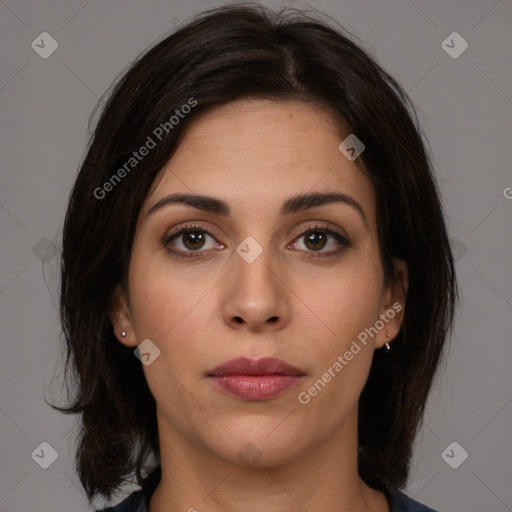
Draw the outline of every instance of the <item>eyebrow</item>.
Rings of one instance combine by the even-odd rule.
[[[301,194],[291,197],[284,202],[280,210],[281,217],[290,214],[334,203],[342,203],[351,207],[359,213],[367,227],[369,227],[365,212],[357,201],[347,194],[337,192],[317,193]],[[185,204],[200,210],[224,216],[229,216],[231,212],[230,208],[227,203],[219,199],[209,196],[184,193],[175,193],[167,196],[159,200],[148,210],[147,216],[166,206],[173,204]]]

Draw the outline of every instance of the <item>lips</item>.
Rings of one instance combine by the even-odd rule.
[[[211,376],[234,375],[289,375],[300,376],[305,374],[299,370],[284,361],[276,358],[267,357],[256,360],[249,359],[244,357],[240,357],[226,362],[214,368],[208,375]]]
[[[258,360],[254,360],[243,357],[239,357],[221,364],[206,375],[214,387],[223,392],[236,397],[245,401],[260,401],[270,399],[297,385],[305,375],[302,371],[279,359],[267,357]]]

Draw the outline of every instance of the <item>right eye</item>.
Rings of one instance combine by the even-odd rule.
[[[199,253],[208,251],[216,246],[218,249],[225,247],[221,244],[217,243],[212,234],[202,227],[197,225],[192,225],[190,226],[185,226],[165,238],[164,244],[170,253],[178,257],[203,257]],[[204,247],[208,240],[209,237],[213,242],[210,243],[210,247]]]

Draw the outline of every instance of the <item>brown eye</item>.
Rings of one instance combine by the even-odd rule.
[[[305,240],[305,245],[310,249],[315,251],[323,249],[327,243],[328,237],[325,233],[317,231],[304,234]]]
[[[221,249],[225,247],[222,244],[218,243],[214,237],[205,229],[199,226],[192,225],[184,227],[178,231],[163,239],[163,245],[172,255],[182,257],[197,257],[204,256],[208,249],[216,248]]]
[[[181,233],[183,244],[186,248],[190,250],[194,250],[201,249],[205,243],[206,237],[204,232],[198,231],[189,231]]]
[[[330,229],[319,226],[312,229],[308,229],[300,234],[296,240],[292,245],[294,249],[299,249],[307,254],[308,257],[325,257],[334,256],[339,253],[344,249],[351,246],[349,240],[340,234]]]

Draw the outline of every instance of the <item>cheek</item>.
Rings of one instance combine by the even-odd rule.
[[[158,347],[160,353],[153,363],[142,367],[151,392],[163,411],[175,410],[189,411],[182,417],[204,422],[207,420],[204,411],[192,397],[198,376],[202,375],[203,370],[204,348],[200,340],[211,339],[211,332],[205,332],[207,323],[205,313],[213,308],[207,292],[216,283],[211,277],[203,276],[197,279],[170,270],[170,266],[156,259],[140,259],[134,256],[130,277],[131,310],[134,330],[138,342],[148,338]],[[174,416],[172,421],[178,421]]]
[[[325,327],[322,331],[331,339],[333,344],[344,343],[354,338],[366,328],[374,324],[379,315],[383,281],[382,273],[379,262],[369,257],[360,256],[354,253],[331,273],[309,277],[307,281],[303,279],[302,296],[307,298],[307,303],[313,312],[317,313],[317,323],[321,320]]]
[[[129,274],[129,284],[131,313],[138,340],[141,336],[162,340],[166,333],[170,334],[177,323],[185,314],[191,301],[194,301],[194,283],[187,283],[190,285],[187,289],[184,282],[176,272],[172,272],[171,265],[167,264],[161,250],[144,249],[144,241],[135,239]]]
[[[134,331],[138,341],[148,338],[158,346],[166,364],[171,370],[183,368],[183,362],[202,361],[200,341],[211,337],[211,319],[216,306],[211,302],[214,295],[211,291],[219,280],[217,276],[203,273],[199,274],[186,270],[177,273],[176,267],[171,267],[162,255],[155,257],[142,257],[134,253],[130,274],[130,283],[131,309]]]
[[[332,412],[341,414],[356,403],[366,381],[374,353],[373,337],[375,332],[370,329],[379,318],[382,283],[382,277],[379,261],[372,257],[349,259],[326,279],[317,280],[317,286],[309,291],[308,304],[317,315],[316,324],[322,334],[315,337],[315,343],[306,348],[314,366],[314,374],[303,389],[308,396],[303,399],[315,403],[319,407],[333,407]]]
[[[338,286],[331,291],[330,300],[323,300],[326,322],[330,327],[328,334],[315,338],[315,343],[308,347],[304,347],[314,370],[309,378],[297,393],[298,407],[306,409],[308,427],[314,431],[327,432],[338,427],[355,408],[367,380],[374,353],[373,340],[367,329],[375,324],[378,318],[379,296],[371,282],[364,288],[361,281],[352,282],[352,278],[347,277],[345,290]]]
[[[373,354],[373,350],[369,347],[363,347],[359,353],[355,355],[352,360],[344,364],[339,362],[336,357],[331,358],[324,371],[313,378],[299,393],[297,397],[297,407],[302,416],[301,428],[322,437],[337,430],[350,416],[354,419],[360,396],[367,380]]]

